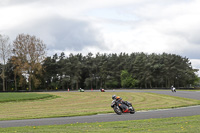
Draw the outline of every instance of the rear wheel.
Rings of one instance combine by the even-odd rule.
[[[114,108],[113,108],[116,114],[121,115],[122,113],[121,109],[117,106],[115,104]]]

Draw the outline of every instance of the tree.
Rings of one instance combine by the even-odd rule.
[[[87,54],[84,59],[84,67],[85,73],[84,74],[89,76],[87,77],[86,77],[84,82],[85,86],[91,89],[93,89],[93,81],[94,77],[93,73],[94,59],[93,55],[91,52]]]
[[[82,54],[78,54],[74,56],[72,53],[71,53],[67,59],[67,61],[65,63],[66,67],[64,68],[65,72],[66,77],[65,75],[65,77],[68,82],[68,79],[70,79],[71,90],[72,89],[74,89],[74,84],[75,86],[75,88],[78,89],[81,82],[82,76],[82,67],[83,69],[82,62],[83,58]]]
[[[138,82],[138,81],[133,78],[131,74],[129,74],[127,70],[122,70],[121,73],[121,86],[124,88],[131,88],[135,86]]]
[[[4,91],[6,90],[5,85],[5,77],[6,77],[5,75],[6,63],[10,57],[12,52],[12,47],[9,41],[9,37],[5,35],[1,35],[0,33],[0,58],[1,58],[3,63],[2,66],[2,70],[1,77],[3,80],[3,91]]]
[[[43,41],[38,38],[35,37],[37,36],[33,36],[26,34],[19,34],[16,38],[13,43],[13,48],[14,46],[13,52],[16,57],[14,61],[14,64],[17,65],[20,70],[19,71],[27,78],[29,86],[29,91],[33,90],[32,89],[32,82],[33,82],[35,87],[37,87],[40,83],[40,82],[37,78],[36,74],[41,74],[42,68],[42,63],[45,58],[46,52],[46,46],[43,42]]]

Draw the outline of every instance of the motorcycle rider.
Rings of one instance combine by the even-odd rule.
[[[119,96],[113,95],[112,98],[113,100],[117,102],[117,103],[123,110],[123,112],[128,112],[129,111],[129,107],[133,106],[132,105],[131,103],[127,101],[123,101],[121,97]]]
[[[176,89],[172,84],[171,88],[172,92],[176,92]]]

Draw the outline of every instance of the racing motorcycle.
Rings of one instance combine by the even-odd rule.
[[[126,104],[118,102],[119,101],[113,100],[111,104],[111,106],[116,114],[121,115],[123,113],[127,113],[134,114],[135,113],[135,109],[133,107],[131,103],[127,102],[126,103]],[[126,108],[126,110],[122,109],[125,108]]]
[[[105,92],[105,89],[100,89],[101,92]]]

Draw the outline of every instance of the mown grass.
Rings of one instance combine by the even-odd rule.
[[[0,103],[0,120],[28,119],[37,118],[61,117],[66,116],[90,115],[94,114],[103,113],[112,113],[114,112],[110,105],[112,100],[111,97],[114,94],[121,96],[123,99],[131,102],[136,110],[136,111],[141,110],[147,110],[165,108],[173,108],[200,104],[200,100],[195,100],[175,97],[150,93],[146,93],[136,92],[132,93],[128,92],[104,92],[106,93],[98,92],[47,92],[43,93],[41,92],[36,94],[44,94],[55,95],[59,98],[57,98],[46,100],[36,100],[30,101],[12,102]]]
[[[200,125],[199,127],[200,119],[200,115],[196,116],[180,117],[164,118],[160,119],[160,118],[153,119],[139,120],[124,121],[110,122],[105,122],[85,123],[78,123],[72,124],[58,125],[38,126],[15,127],[7,128],[0,128],[0,132],[3,133],[17,132],[18,133],[48,133],[84,133],[88,132],[93,133],[114,133],[118,132],[125,133],[155,133],[176,133],[180,132],[187,133],[199,133],[200,131]]]
[[[0,93],[0,103],[5,102],[17,102],[21,101],[34,100],[43,99],[50,98],[54,97],[54,95],[46,94],[30,93]]]

